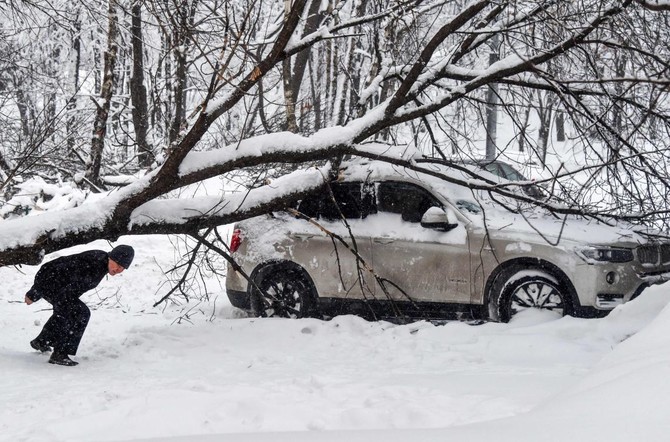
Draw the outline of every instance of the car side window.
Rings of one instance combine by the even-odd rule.
[[[375,211],[373,205],[374,195],[370,190],[371,186],[358,182],[351,183],[331,183],[332,193],[337,205],[333,201],[333,199],[327,189],[317,194],[308,197],[299,202],[297,210],[310,217],[315,218],[321,218],[329,220],[335,220],[341,218],[340,212],[346,219],[357,219],[364,218],[369,214]]]
[[[420,222],[423,215],[430,207],[442,207],[438,200],[426,190],[413,184],[398,182],[382,182],[378,184],[377,196],[377,208],[379,212],[387,212],[401,214],[403,220],[416,223]]]

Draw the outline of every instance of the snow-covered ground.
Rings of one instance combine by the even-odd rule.
[[[217,299],[188,321],[174,322],[181,310],[151,308],[162,280],[161,269],[170,267],[173,255],[166,237],[122,238],[137,249],[136,263],[121,275],[105,279],[96,292],[82,298],[95,310],[77,358],[81,365],[72,368],[51,365],[28,345],[50,314],[44,300],[27,307],[22,300],[38,267],[0,268],[0,441],[113,441],[118,440],[203,441],[485,441],[661,441],[670,440],[670,287],[656,286],[602,320],[554,319],[532,313],[507,324],[468,325],[457,321],[441,326],[424,323],[396,325],[346,316],[329,321],[246,319],[230,306],[222,289],[211,296]],[[66,254],[88,248],[110,248],[105,242],[60,252]]]

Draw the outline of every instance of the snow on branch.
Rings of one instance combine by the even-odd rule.
[[[171,141],[163,165],[139,180],[97,201],[72,209],[3,222],[0,231],[0,266],[38,262],[45,253],[100,238],[113,239],[126,234],[192,232],[203,227],[233,221],[279,208],[288,201],[313,191],[321,185],[326,170],[314,169],[296,172],[268,186],[241,194],[194,200],[160,200],[170,192],[183,186],[239,169],[276,163],[293,164],[355,155],[379,160],[471,187],[511,195],[510,188],[475,178],[464,181],[442,174],[416,162],[416,152],[391,147],[382,143],[364,143],[392,126],[429,115],[491,83],[504,83],[578,96],[583,93],[613,95],[602,83],[637,82],[630,73],[602,76],[597,84],[587,77],[560,82],[542,70],[549,62],[579,46],[591,45],[587,39],[593,32],[634,2],[628,0],[587,17],[577,14],[567,29],[543,49],[533,49],[533,45],[522,46],[522,39],[512,49],[514,53],[486,68],[476,51],[493,35],[509,36],[516,26],[529,22],[560,2],[542,2],[527,11],[521,10],[505,19],[502,12],[507,6],[485,0],[472,0],[462,9],[449,9],[449,14],[437,14],[441,7],[452,2],[419,2],[407,0],[378,9],[333,10],[332,14],[308,28],[301,22],[307,15],[307,0],[296,0],[269,45],[269,51],[263,50],[240,65],[237,80],[222,77],[217,64],[201,105],[195,110],[179,137]],[[406,28],[418,33],[410,39],[421,43],[416,52],[391,58],[392,52],[380,56],[369,80],[356,91],[350,91],[354,105],[347,112],[348,124],[321,129],[324,119],[304,131],[317,130],[311,135],[275,131],[262,120],[267,134],[250,137],[216,150],[194,152],[219,117],[234,109],[265,77],[293,55],[312,49],[317,42],[333,38],[340,31],[376,21],[375,28],[380,36],[398,20],[413,17],[423,9],[436,8],[436,21],[424,28],[430,20],[416,20],[421,26]],[[670,10],[669,1],[637,0],[637,5],[656,10]],[[647,78],[647,84],[665,86],[667,78]],[[611,99],[623,103],[628,98],[621,96]],[[475,69],[455,65],[460,61]],[[599,90],[589,92],[589,84]],[[598,121],[595,115],[587,121]],[[654,115],[651,106],[647,115]],[[546,207],[558,211],[562,208]]]
[[[141,206],[132,213],[129,225],[130,232],[182,231],[191,232],[207,227],[230,223],[267,212],[273,208],[275,209],[285,202],[290,202],[299,199],[325,184],[330,171],[330,165],[322,168],[312,168],[305,170],[299,170],[279,178],[266,185],[243,192],[239,192],[218,197],[206,197],[183,199],[167,199],[150,201]]]
[[[670,11],[670,0],[634,0],[638,3],[645,8],[656,11]]]
[[[407,76],[405,82],[398,89],[394,98],[388,106],[388,111],[394,111],[395,115],[387,121],[391,124],[396,124],[418,118],[437,111],[452,103],[457,99],[483,86],[502,79],[506,79],[535,69],[540,65],[567,52],[582,42],[605,21],[624,11],[621,7],[616,6],[602,11],[588,18],[583,26],[577,29],[569,36],[552,47],[527,56],[512,54],[479,71],[471,70],[471,74],[477,72],[478,76],[470,79],[457,87],[440,94],[433,100],[421,106],[406,108],[401,108],[401,104],[406,104],[430,84],[437,82],[449,73],[462,75],[468,71],[445,63],[441,70],[421,76],[419,71]],[[418,62],[412,68],[424,67],[426,63]],[[410,77],[413,82],[409,82]]]

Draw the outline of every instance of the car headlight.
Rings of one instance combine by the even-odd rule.
[[[584,259],[588,263],[593,264],[599,262],[604,262],[621,263],[628,262],[633,260],[633,253],[631,249],[622,248],[600,247],[584,247],[577,251],[578,255]]]

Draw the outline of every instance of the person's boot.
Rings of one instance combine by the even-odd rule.
[[[37,339],[30,341],[30,346],[34,349],[38,351],[43,353],[48,352],[52,350],[50,346],[43,341],[41,341]]]
[[[67,354],[59,351],[55,350],[52,354],[48,362],[51,364],[66,366],[77,366],[78,362],[71,360]]]

